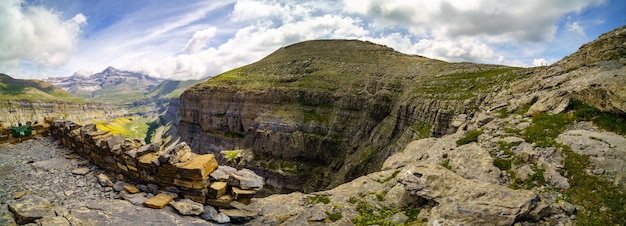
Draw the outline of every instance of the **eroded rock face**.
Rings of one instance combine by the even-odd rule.
[[[188,143],[195,152],[216,154],[220,151],[234,149],[249,149],[255,156],[244,163],[247,168],[254,169],[279,191],[312,191],[336,186],[366,173],[378,170],[385,158],[401,149],[411,140],[432,135],[438,137],[453,133],[462,125],[462,121],[471,117],[487,94],[500,88],[502,78],[511,74],[513,70],[499,66],[469,64],[465,63],[450,64],[414,56],[406,56],[386,47],[359,41],[315,41],[298,44],[278,51],[259,62],[216,77],[185,91],[180,98],[180,125],[179,130],[182,140]],[[494,77],[447,82],[455,76],[465,76],[469,73],[480,73],[492,70]],[[440,92],[431,93],[427,91],[442,84],[463,87],[474,91]],[[474,89],[470,83],[486,84],[488,88]],[[267,79],[255,77],[259,72],[270,75]],[[354,56],[369,58],[362,61],[354,61]],[[466,117],[455,118],[458,114]],[[389,65],[383,62],[396,62]]]
[[[465,179],[435,163],[423,162],[415,165],[408,166],[400,173],[398,181],[412,194],[420,196],[438,203],[432,210],[429,222],[438,222],[443,225],[483,225],[487,224],[494,225],[512,225],[516,219],[525,217],[535,208],[538,202],[538,196],[529,190],[514,190],[494,184],[474,181]]]

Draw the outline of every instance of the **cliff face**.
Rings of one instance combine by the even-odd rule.
[[[113,118],[123,116],[127,113],[126,110],[115,107],[110,105],[94,103],[79,103],[56,101],[50,102],[26,100],[5,100],[0,102],[0,122],[5,122],[5,126],[12,125],[16,126],[19,123],[24,123],[28,121],[34,122],[35,121],[43,122],[44,117],[53,117],[83,122],[93,119]]]
[[[326,40],[305,42],[282,48],[258,62],[220,75],[185,91],[180,98],[181,119],[179,129],[182,140],[187,142],[195,152],[212,153],[232,149],[247,149],[239,163],[254,169],[268,179],[268,183],[281,192],[292,190],[311,191],[334,186],[378,169],[386,157],[401,149],[411,140],[432,135],[437,137],[455,132],[458,126],[451,123],[456,115],[472,116],[486,97],[520,74],[521,69],[500,66],[463,63],[453,64],[399,53],[387,47],[367,42],[342,40]]]

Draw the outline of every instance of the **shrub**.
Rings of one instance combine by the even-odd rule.
[[[462,145],[467,144],[478,141],[478,137],[484,132],[481,130],[471,130],[473,131],[468,131],[464,137],[459,139],[456,141],[457,145]]]

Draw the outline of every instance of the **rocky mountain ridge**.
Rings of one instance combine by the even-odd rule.
[[[113,67],[108,67],[101,72],[87,76],[76,73],[69,77],[52,77],[47,79],[48,82],[71,93],[87,98],[95,98],[100,95],[100,93],[108,88],[121,85],[124,83],[135,86],[136,89],[140,89],[154,86],[163,81],[145,74],[128,71],[119,70]]]

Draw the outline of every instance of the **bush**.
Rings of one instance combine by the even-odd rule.
[[[478,141],[478,137],[484,132],[481,130],[471,130],[473,131],[468,131],[464,137],[456,141],[457,145],[462,145],[467,144]]]

